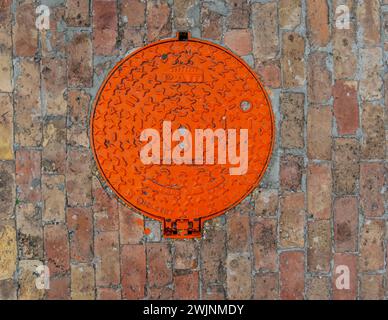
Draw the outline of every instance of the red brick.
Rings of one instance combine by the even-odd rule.
[[[320,164],[309,164],[307,172],[307,205],[308,213],[317,219],[329,219],[331,216],[332,188],[332,182],[331,165],[327,163]]]
[[[357,7],[357,20],[360,26],[361,36],[363,41],[365,45],[371,45],[371,46],[380,44],[380,0],[366,0],[361,1]]]
[[[206,39],[218,40],[218,42],[221,38],[222,34],[222,15],[210,10],[205,6],[204,5],[201,9],[202,24],[202,37]]]
[[[121,252],[121,278],[122,292],[123,298],[128,299],[139,299],[144,298],[145,294],[146,276],[146,262],[145,249],[144,245],[123,245]]]
[[[171,260],[171,256],[170,251],[166,243],[155,243],[153,244],[147,244],[146,250],[147,254],[148,268],[148,281],[150,287],[156,287],[160,288],[166,286],[172,282],[172,271],[170,266]]]
[[[94,0],[93,3],[93,32],[94,34],[93,39],[94,55],[111,55],[115,53],[115,49],[117,37],[117,27],[118,23],[116,1],[114,0]]]
[[[358,272],[357,265],[357,255],[338,253],[334,255],[334,263],[332,284],[333,296],[333,300],[357,300],[358,285],[358,281],[357,276]],[[338,266],[344,266],[348,268],[349,274],[349,289],[339,289],[342,287],[337,287],[337,281],[341,286],[343,279],[343,270]]]
[[[378,217],[384,215],[384,194],[383,192],[385,184],[385,179],[386,169],[384,164],[378,163],[362,163],[360,170],[360,188],[361,206],[364,212],[367,217]]]
[[[304,297],[304,256],[303,252],[293,251],[286,252],[282,252],[280,255],[280,298],[283,300],[302,300]]]
[[[252,283],[252,272],[251,259],[248,254],[234,253],[228,253],[226,262],[227,274],[226,284],[227,286],[227,298],[231,300],[242,300],[251,299]]]
[[[361,276],[360,281],[360,299],[363,300],[384,300],[384,277],[382,274],[374,275],[368,275],[366,274]]]
[[[275,300],[279,298],[279,278],[278,274],[268,273],[263,274],[256,274],[254,280],[255,278],[255,282],[254,299],[257,300]]]
[[[320,220],[318,221],[310,221],[308,224],[308,239],[307,262],[308,270],[311,272],[330,272],[331,252],[331,225],[329,220]]]
[[[274,60],[276,61],[269,61],[260,65],[259,63],[256,70],[261,80],[266,87],[275,88],[279,88],[281,85],[281,75],[279,61]]]
[[[227,0],[227,5],[228,5],[230,9],[230,13],[227,18],[226,24],[228,28],[233,29],[247,28],[249,26],[250,8],[248,3],[244,0]]]
[[[12,2],[11,0],[4,0],[0,5],[0,14],[2,18],[0,24],[0,42],[1,46],[0,50],[0,54],[11,56],[12,52],[12,40],[13,40],[11,35],[12,33],[12,14],[11,10]]]
[[[280,185],[282,190],[289,191],[298,191],[301,189],[302,177],[304,169],[304,162],[303,158],[299,156],[289,155],[285,155],[281,157],[280,168]]]
[[[96,230],[104,231],[108,231],[119,230],[119,218],[118,201],[112,194],[108,194],[106,190],[102,187],[100,181],[95,177],[93,177],[92,185],[93,195],[93,209],[95,220],[95,224]]]
[[[47,299],[50,300],[70,300],[70,277],[68,276],[61,276],[63,277],[55,278],[50,278],[50,288],[47,292]]]
[[[91,156],[89,150],[85,149],[72,149],[68,150],[67,157],[67,176],[66,183],[67,197],[67,201],[68,205],[73,206],[86,206],[91,204],[91,160]]]
[[[70,271],[69,251],[69,247],[68,232],[66,226],[61,224],[62,225],[46,225],[44,228],[44,235],[45,251],[49,269],[50,269],[50,276],[63,275]]]
[[[97,299],[100,300],[120,300],[121,298],[121,293],[120,289],[108,288],[97,288]]]
[[[90,24],[89,9],[90,1],[71,0],[67,0],[66,5],[66,22],[67,26],[76,27],[82,27],[89,26]]]
[[[304,234],[305,222],[306,218],[304,194],[302,193],[286,193],[280,200],[280,206],[281,214],[279,224],[279,237],[280,235],[279,243],[281,247],[289,248],[296,247],[304,248]]]
[[[35,202],[41,200],[41,155],[40,151],[34,150],[20,149],[16,151],[16,174],[17,196],[18,200]]]
[[[380,270],[384,268],[384,261],[385,257],[384,248],[384,240],[385,226],[384,221],[374,220],[366,220],[362,229],[360,240],[360,247],[359,268],[360,271],[373,271]]]
[[[43,175],[42,180],[42,191],[43,203],[44,207],[43,209],[42,220],[46,222],[65,222],[65,204],[66,200],[65,191],[65,175]]]
[[[178,275],[174,276],[175,290],[174,295],[174,299],[181,300],[197,300],[198,298],[199,282],[199,277],[198,272],[194,272],[186,274]]]
[[[147,2],[147,17],[146,21],[147,25],[147,38],[148,42],[152,42],[158,39],[170,36],[172,28],[170,19],[171,15],[171,11],[169,6],[166,0],[158,1],[153,0]]]
[[[282,75],[283,81],[283,86],[286,88],[302,87],[306,81],[306,74],[304,54],[305,54],[305,40],[302,36],[297,33],[293,32],[284,32],[282,37],[283,43],[281,62]]]
[[[308,37],[310,42],[312,46],[321,47],[325,47],[328,43],[330,39],[330,29],[329,18],[328,5],[327,0],[308,0],[307,3],[307,23]]]
[[[383,107],[379,105],[377,106],[369,104],[363,105],[362,122],[363,137],[361,147],[362,159],[385,159],[385,141],[384,118],[384,111]]]
[[[308,111],[307,122],[307,154],[310,159],[331,160],[332,136],[332,112],[331,107],[327,106],[321,106],[319,107],[310,107]]]
[[[255,214],[258,216],[275,216],[277,212],[279,200],[278,197],[278,191],[274,189],[258,189],[252,193],[255,206]]]
[[[35,25],[35,7],[31,0],[24,3],[18,4],[16,6],[16,13],[15,18],[16,20],[13,34],[14,50],[16,56],[27,57],[33,57],[36,52],[38,44],[38,34],[37,29]]]
[[[74,34],[72,38],[67,47],[67,63],[68,65],[67,70],[68,85],[74,87],[80,86],[81,87],[91,87],[93,80],[93,54],[92,43],[91,38],[89,33],[85,32],[80,32]]]
[[[359,127],[359,113],[357,91],[357,81],[349,81],[337,80],[333,88],[334,104],[334,114],[336,119],[337,129],[339,135],[345,135],[350,134],[354,135]]]
[[[67,208],[67,225],[69,229],[70,235],[70,248],[71,260],[79,262],[90,262],[93,258],[93,220],[92,213],[90,208]]]
[[[190,240],[185,241],[179,241],[175,242],[175,249],[174,270],[188,270],[197,268],[198,264],[198,255],[196,246],[195,242]]]
[[[64,174],[66,167],[66,119],[63,117],[58,119],[46,121],[43,126],[43,140],[42,163],[42,170],[46,173],[51,173]]]
[[[225,33],[224,39],[225,45],[238,55],[242,56],[247,55],[252,52],[252,38],[250,30],[246,29],[238,29],[234,30],[231,30]]]
[[[168,287],[156,288],[158,287],[154,287],[152,288],[148,288],[147,293],[148,291],[148,296],[147,298],[151,300],[171,300],[173,297],[173,292],[172,288]]]
[[[332,83],[331,74],[327,68],[326,61],[328,57],[327,53],[321,52],[314,52],[310,54],[308,61],[308,74],[307,78],[308,88],[308,98],[310,103],[315,104],[324,104],[328,102],[331,96],[332,90]]]
[[[259,219],[255,221],[252,232],[252,247],[254,258],[254,266],[257,271],[277,271],[277,252],[276,248],[277,236],[277,221],[273,219]]]
[[[120,14],[121,20],[125,23],[125,27],[139,27],[144,25],[145,21],[145,13],[146,7],[145,3],[139,0],[124,0],[120,2]]]
[[[229,252],[249,252],[250,234],[250,222],[248,210],[243,210],[244,206],[241,204],[228,214],[227,221],[227,246]],[[253,211],[253,207],[251,210]]]
[[[144,225],[143,216],[137,213],[133,210],[122,204],[118,204],[119,217],[120,227],[120,244],[135,244],[141,242],[144,236]]]
[[[299,25],[300,25],[301,21],[302,11],[302,5],[301,0],[280,0],[279,3],[279,24],[281,28],[286,29],[293,29]]]
[[[119,246],[119,239],[118,232],[110,231],[108,232],[101,232],[95,235],[94,244],[95,255],[96,263],[96,286],[110,286],[119,285],[120,281],[120,269]]]
[[[358,227],[359,212],[358,211],[358,202],[356,197],[343,197],[341,198],[337,198],[334,203],[334,228],[335,250],[337,252],[353,252],[357,251]]]

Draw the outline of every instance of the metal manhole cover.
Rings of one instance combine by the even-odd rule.
[[[117,64],[109,74],[98,92],[91,117],[91,142],[98,168],[112,190],[125,202],[150,217],[162,221],[165,236],[179,238],[200,236],[203,222],[223,213],[237,204],[257,186],[265,171],[271,155],[274,139],[274,119],[269,100],[257,76],[242,60],[224,48],[212,43],[188,37],[188,33],[179,33],[176,38],[156,42],[134,52]]]

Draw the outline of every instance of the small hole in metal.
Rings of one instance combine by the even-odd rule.
[[[251,107],[251,103],[249,101],[243,100],[240,104],[240,108],[244,111],[248,111]]]

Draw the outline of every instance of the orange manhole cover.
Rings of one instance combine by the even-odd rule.
[[[121,199],[147,216],[162,221],[165,236],[180,238],[200,236],[204,221],[223,213],[237,204],[257,186],[265,171],[271,155],[274,139],[274,119],[269,100],[257,76],[242,60],[224,48],[212,43],[192,38],[186,33],[179,33],[176,38],[156,42],[134,52],[118,63],[108,76],[98,92],[91,117],[91,138],[94,155],[100,171],[109,185]]]

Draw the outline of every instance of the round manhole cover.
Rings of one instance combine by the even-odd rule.
[[[134,52],[118,63],[106,78],[96,97],[91,118],[91,141],[94,154],[100,172],[114,192],[125,202],[148,216],[163,222],[164,235],[168,237],[200,237],[203,222],[223,213],[237,204],[257,186],[267,167],[271,155],[274,139],[274,119],[269,100],[258,78],[245,62],[224,48],[212,43],[188,37],[186,33],[181,33],[175,38],[156,42]]]

